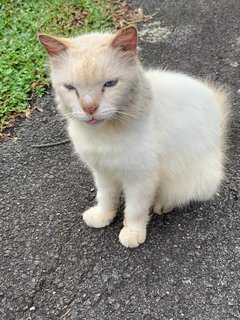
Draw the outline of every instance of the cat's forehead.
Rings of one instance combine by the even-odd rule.
[[[109,42],[112,38],[111,34],[94,33],[74,38],[74,44],[76,47],[76,49],[72,51],[71,58],[70,56],[71,61],[73,80],[80,84],[86,84],[101,81],[105,78],[106,74],[107,74],[111,64],[111,60],[112,50],[109,50],[110,46]]]
[[[71,42],[76,46],[79,51],[94,50],[98,50],[104,47],[110,46],[109,45],[110,43],[113,38],[113,34],[109,33],[101,33],[93,32],[95,33],[91,33],[79,36],[71,39]]]
[[[86,84],[91,83],[94,81],[99,81],[102,77],[102,72],[101,67],[96,58],[97,57],[84,55],[78,58],[80,59],[76,59],[76,60],[73,72],[74,81],[79,83],[82,84]]]

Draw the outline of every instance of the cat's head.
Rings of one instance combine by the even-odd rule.
[[[68,117],[80,120],[90,125],[92,125],[109,120],[121,118],[133,98],[133,90],[137,85],[139,72],[137,54],[137,32],[135,27],[130,26],[114,34],[110,33],[92,33],[69,39],[63,38],[58,38],[50,35],[40,34],[38,36],[39,40],[45,48],[50,58],[52,83],[56,93],[61,102],[62,107],[62,111]]]

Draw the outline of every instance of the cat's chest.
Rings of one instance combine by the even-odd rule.
[[[105,167],[109,169],[118,170],[121,168],[131,166],[130,162],[135,158],[134,153],[136,156],[139,152],[139,147],[133,145],[132,141],[133,137],[118,136],[112,135],[105,135],[100,137],[96,136],[92,139],[93,138],[88,139],[85,137],[77,142],[79,154],[89,165],[95,167],[95,168],[99,167],[103,168]]]
[[[103,171],[108,170],[120,174],[128,175],[130,173],[136,172],[137,175],[140,171],[149,166],[151,155],[153,154],[151,146],[147,141],[146,136],[136,130],[120,134],[100,133],[95,135],[93,134],[77,132],[73,128],[69,128],[69,132],[77,152],[80,156],[91,168]]]
[[[124,156],[124,149],[126,149],[128,144],[124,141],[119,140],[112,137],[105,137],[105,139],[94,139],[94,141],[86,140],[78,141],[79,145],[79,152],[82,157],[87,161],[91,163],[95,162],[99,163],[100,162],[104,162],[109,164],[109,162],[113,162],[114,159],[121,161],[123,161],[125,157]]]

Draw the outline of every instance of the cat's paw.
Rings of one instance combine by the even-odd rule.
[[[111,212],[103,212],[105,213],[100,212],[98,206],[96,206],[86,210],[83,214],[83,219],[88,226],[96,228],[101,228],[106,226],[110,224],[113,220],[115,215]]]
[[[163,213],[162,209],[162,205],[158,203],[156,203],[153,207],[153,211],[155,214],[162,215]]]
[[[162,215],[163,213],[167,213],[173,210],[174,207],[167,206],[165,207],[160,204],[156,203],[158,204],[155,204],[153,208],[153,212],[159,215]]]
[[[134,230],[130,228],[126,227],[123,227],[119,235],[119,240],[122,245],[129,248],[134,248],[145,242],[146,237],[146,229],[142,230]]]

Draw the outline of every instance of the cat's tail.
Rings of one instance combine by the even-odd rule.
[[[222,114],[221,129],[221,146],[223,151],[225,152],[227,147],[228,133],[231,111],[230,94],[229,90],[228,90],[224,87],[218,86],[220,87],[215,86],[214,90],[215,96]]]
[[[207,80],[207,85],[212,89],[215,95],[215,97],[217,101],[222,114],[221,125],[221,147],[223,152],[225,153],[227,146],[228,135],[228,131],[231,113],[231,97],[229,89],[223,86],[216,85],[208,81]]]

